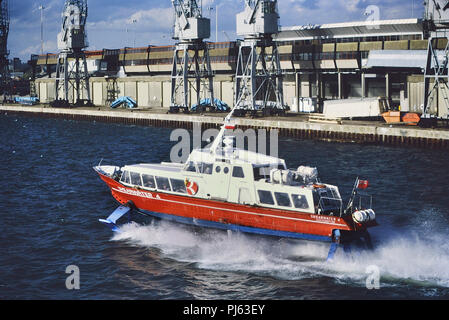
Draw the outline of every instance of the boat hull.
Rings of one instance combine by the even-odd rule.
[[[366,232],[366,227],[359,228],[352,222],[339,217],[327,216],[296,212],[270,209],[256,206],[245,205],[213,200],[202,199],[189,196],[181,196],[167,193],[155,192],[127,187],[98,171],[101,178],[109,187],[114,198],[121,204],[132,203],[134,209],[143,214],[163,219],[205,227],[239,231],[250,233],[319,241],[333,241],[333,230],[339,230],[352,234]]]

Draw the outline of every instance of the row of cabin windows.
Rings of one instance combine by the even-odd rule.
[[[186,171],[193,172],[195,172],[205,174],[212,174],[212,172],[213,164],[207,163],[203,163],[197,162],[199,163],[189,162],[187,165]]]
[[[195,172],[205,174],[212,174],[213,164],[209,163],[200,163],[188,162],[186,169],[186,171],[193,172]],[[244,173],[243,168],[238,166],[234,166],[232,172],[232,176],[238,178],[243,178],[245,177]],[[223,171],[220,166],[216,166],[215,170],[217,174],[218,173],[223,172],[224,174],[228,174],[229,172],[229,168],[224,166]]]
[[[285,193],[279,192],[274,192],[274,198],[271,191],[262,190],[258,190],[258,192],[260,203],[270,205],[276,205],[283,207],[292,207],[292,203],[296,209],[308,209],[309,205],[307,199],[304,195],[292,194]],[[276,203],[274,202],[276,198]]]
[[[152,189],[157,189],[163,191],[169,191],[186,194],[187,192],[185,184],[183,180],[156,176],[144,174],[135,173],[135,172],[124,171],[121,178],[121,182],[126,184],[130,184],[136,186]]]
[[[121,178],[121,182],[132,185],[147,188],[186,194],[187,192],[184,180],[156,176],[144,174],[140,174],[135,172],[124,171]],[[307,199],[304,195],[292,194],[278,192],[274,192],[274,198],[271,191],[262,190],[258,190],[259,199],[262,204],[272,205],[276,205],[284,207],[292,207],[292,202],[296,209],[308,209],[309,205]],[[244,178],[243,168],[236,166],[233,169],[233,177]]]

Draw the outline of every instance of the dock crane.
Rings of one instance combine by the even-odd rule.
[[[88,47],[86,28],[86,22],[88,14],[88,9],[87,0],[66,0],[62,15],[62,28],[57,38],[59,53],[56,72],[55,99],[53,106],[88,105],[92,105],[91,100],[89,82],[89,76],[86,57],[84,49]]]
[[[172,0],[175,14],[174,32],[173,39],[178,40],[174,51],[173,66],[171,76],[172,85],[171,90],[171,99],[170,112],[175,113],[180,111],[189,112],[189,105],[195,102],[199,105],[202,98],[210,99],[211,106],[214,107],[215,103],[213,85],[213,74],[210,60],[208,44],[203,40],[210,37],[210,19],[202,17],[202,9],[198,4],[197,0]],[[191,97],[191,89],[196,93],[196,97]]]
[[[283,89],[283,80],[279,54],[277,45],[272,37],[279,32],[279,15],[277,5],[277,0],[245,0],[245,10],[237,15],[237,35],[244,37],[244,40],[240,41],[238,60],[236,69],[235,84],[235,100],[236,116],[244,115],[248,112],[254,114],[258,111],[262,111],[264,115],[284,114],[288,107],[284,104]]]
[[[8,5],[8,0],[0,0],[0,94],[3,95],[4,101],[11,99],[11,81],[9,71],[9,52],[7,46],[7,42],[8,38],[10,21]]]
[[[425,16],[424,23],[426,35],[428,38],[428,43],[427,58],[424,73],[424,96],[423,113],[421,119],[421,124],[425,126],[432,126],[436,125],[437,120],[449,121],[449,23],[449,0],[425,0]]]

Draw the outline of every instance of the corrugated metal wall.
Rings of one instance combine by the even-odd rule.
[[[170,107],[171,87],[170,77],[135,77],[117,79],[117,86],[120,92],[118,96],[129,96],[136,100],[140,108],[166,108]],[[294,77],[288,77],[284,84],[284,102],[292,107],[298,91],[301,97],[315,97],[317,92],[316,74],[299,74],[297,85]],[[422,107],[424,100],[424,84],[422,75],[407,76],[404,86],[406,90],[404,98],[408,98],[409,112],[422,112]],[[234,87],[233,76],[217,76],[214,85],[215,97],[221,99],[232,107],[234,102]],[[344,98],[354,98],[363,96],[360,75],[352,74],[342,75],[344,89],[343,92]],[[91,95],[94,104],[101,106],[106,105],[107,91],[107,85],[104,78],[91,78]],[[42,103],[51,103],[54,99],[55,79],[39,79],[37,83],[38,93]],[[380,77],[370,79],[366,79],[366,97],[385,96],[385,79]],[[435,98],[430,110],[432,114],[438,114],[445,117],[448,111],[441,87],[438,95],[439,109],[438,111]],[[332,77],[328,76],[326,82],[322,87],[327,98],[334,98],[337,76]],[[191,104],[196,103],[196,92],[191,88]],[[73,91],[69,94],[73,98]],[[446,96],[449,97],[449,91]]]

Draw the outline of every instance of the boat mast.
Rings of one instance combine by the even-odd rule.
[[[217,151],[222,144],[223,138],[225,134],[226,130],[231,130],[235,129],[235,125],[232,122],[232,118],[234,113],[236,109],[234,107],[224,120],[224,124],[223,124],[219,133],[213,142],[213,143],[210,149],[211,154],[217,154]]]

